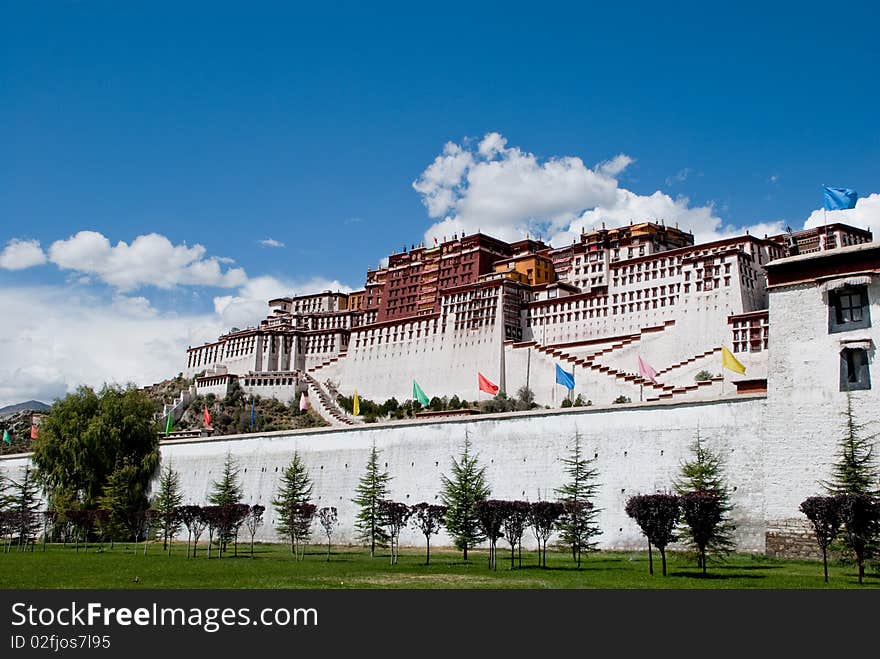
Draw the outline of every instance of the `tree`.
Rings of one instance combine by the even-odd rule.
[[[571,548],[573,560],[581,567],[582,553],[594,549],[596,544],[592,539],[601,533],[596,520],[600,511],[595,507],[593,500],[598,490],[598,472],[593,466],[595,459],[586,459],[583,454],[579,436],[576,432],[573,446],[568,457],[562,459],[569,481],[561,487],[554,490],[564,508],[558,526],[562,540]]]
[[[254,544],[254,538],[257,531],[263,522],[263,514],[265,510],[265,506],[257,504],[250,507],[249,513],[245,519],[245,525],[250,535],[250,554],[253,558]]]
[[[522,537],[528,524],[529,514],[531,507],[528,502],[516,500],[504,502],[502,509],[502,521],[505,539],[510,543],[511,553],[510,559],[511,563],[511,570],[514,569],[515,550],[519,547],[520,553],[520,559],[519,563],[521,568],[521,547]]]
[[[843,413],[845,428],[844,433],[839,443],[837,460],[832,467],[832,479],[824,484],[827,491],[833,495],[848,494],[878,496],[877,483],[880,477],[874,456],[874,441],[880,433],[866,434],[867,425],[856,421],[852,408],[852,396],[847,392],[846,407]]]
[[[198,540],[209,522],[202,508],[198,506],[183,506],[177,509],[177,516],[187,529],[188,533],[187,544],[187,558],[190,558],[190,541],[193,540],[192,551],[192,556],[195,557],[196,553]]]
[[[356,489],[356,496],[352,501],[359,506],[355,525],[358,539],[370,547],[370,557],[374,558],[376,546],[382,547],[386,546],[389,539],[388,535],[383,527],[378,503],[389,496],[388,484],[391,478],[387,472],[380,469],[379,464],[379,453],[374,442],[371,449],[365,472],[361,478]]]
[[[822,553],[823,560],[824,580],[828,584],[827,549],[839,533],[841,522],[839,506],[840,502],[837,498],[829,496],[816,496],[808,498],[801,503],[799,508],[802,513],[806,515],[812,525],[816,539]]]
[[[475,513],[483,535],[489,542],[489,569],[497,569],[497,541],[503,534],[502,530],[506,502],[501,500],[485,499],[475,502]]]
[[[318,512],[319,521],[327,538],[327,560],[329,563],[330,557],[330,553],[332,534],[334,528],[338,520],[337,508],[333,507],[322,507]]]
[[[446,528],[454,540],[456,548],[463,550],[463,560],[468,561],[468,549],[474,547],[485,539],[475,507],[477,502],[487,499],[490,493],[485,474],[486,466],[479,466],[477,455],[471,454],[471,444],[467,432],[460,460],[452,459],[452,477],[442,476],[442,501],[447,508],[446,521]]]
[[[179,473],[173,470],[170,463],[162,473],[159,483],[159,489],[153,501],[153,508],[156,512],[163,541],[163,550],[170,551],[170,542],[179,530],[181,522],[176,515],[177,509],[181,506],[183,498],[180,489],[180,482]]]
[[[637,495],[629,498],[625,507],[626,514],[636,521],[648,541],[649,563],[649,574],[653,576],[653,568],[652,545],[657,547],[661,555],[663,576],[667,575],[665,550],[667,545],[676,540],[674,531],[680,515],[680,498],[672,494],[657,493],[650,495]]]
[[[290,509],[289,517],[287,521],[289,532],[293,540],[294,554],[297,560],[303,560],[305,547],[309,540],[311,535],[311,528],[316,512],[317,508],[314,504],[306,503],[293,504]]]
[[[717,497],[721,518],[713,532],[704,551],[698,552],[700,561],[708,555],[721,557],[735,549],[733,535],[736,528],[730,518],[732,507],[721,458],[706,447],[698,434],[690,447],[693,458],[680,464],[680,477],[674,484],[676,492],[681,496],[692,493],[707,493]],[[688,525],[680,529],[682,539],[694,549],[698,548],[697,542],[691,535]],[[703,565],[698,561],[698,567]]]
[[[25,550],[32,545],[40,528],[40,510],[39,490],[32,470],[26,465],[22,481],[9,480],[11,494],[7,495],[5,508],[8,516],[7,521],[12,531],[17,535],[19,552]]]
[[[223,472],[219,480],[212,483],[212,491],[208,498],[209,503],[217,507],[239,504],[242,497],[242,488],[239,482],[239,468],[230,451],[227,453],[224,463]],[[220,557],[228,542],[233,539],[231,528],[223,524],[224,520],[223,511],[212,511],[211,514],[216,527],[221,529],[218,539],[220,543]]]
[[[529,515],[529,523],[536,538],[538,546],[538,551],[539,565],[546,568],[546,545],[559,519],[565,510],[560,502],[538,501],[531,504]]]
[[[106,385],[99,393],[88,387],[82,387],[55,402],[42,420],[38,437],[34,440],[32,461],[36,468],[37,476],[48,496],[50,507],[63,514],[67,507],[94,508],[103,493],[109,477],[121,465],[129,465],[131,469],[128,498],[132,510],[145,509],[151,481],[159,463],[159,437],[154,416],[157,406],[146,394],[131,386],[125,389],[115,386]]]
[[[276,528],[278,533],[289,538],[291,553],[295,553],[294,535],[292,534],[289,522],[293,507],[310,502],[312,491],[312,483],[307,468],[296,451],[293,456],[289,465],[283,472],[278,493],[272,503],[277,513],[278,523]]]
[[[147,509],[147,502],[143,501],[134,484],[138,477],[138,467],[126,461],[111,472],[108,476],[97,502],[101,510],[106,511],[106,515],[99,518],[100,526],[104,536],[111,540],[111,547],[113,541],[134,539],[137,543],[136,530],[132,525],[133,513]]]
[[[690,492],[681,495],[681,503],[682,515],[687,525],[688,534],[691,541],[695,546],[699,555],[698,566],[702,567],[702,575],[706,575],[706,559],[707,549],[716,538],[721,528],[723,521],[723,508],[720,498],[714,493],[703,490]]]
[[[421,502],[411,507],[411,515],[416,526],[426,536],[426,565],[430,564],[430,537],[438,532],[443,524],[447,510],[446,506],[429,504],[426,502]]]
[[[875,553],[880,532],[880,500],[876,497],[866,494],[842,494],[836,496],[841,521],[847,546],[853,551],[858,569],[858,577],[859,585],[863,584],[865,560],[869,558]]]
[[[399,538],[401,530],[405,527],[411,514],[410,507],[403,503],[386,500],[379,501],[379,510],[383,525],[387,528],[390,543],[391,557],[391,564],[394,565],[398,562],[399,554]]]

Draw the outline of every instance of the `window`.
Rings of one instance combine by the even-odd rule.
[[[836,290],[829,291],[829,333],[871,327],[866,285],[857,287],[847,287]]]
[[[840,368],[840,391],[867,390],[871,388],[868,364],[868,354],[866,350],[861,348],[846,348],[841,351]]]

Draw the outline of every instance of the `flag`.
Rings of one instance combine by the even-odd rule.
[[[167,416],[165,432],[165,435],[168,436],[171,430],[173,422],[172,419],[172,415],[170,411]]]
[[[429,400],[427,396],[420,387],[414,379],[413,384],[413,399],[419,402],[423,406],[429,406]]]
[[[9,433],[7,429],[4,429],[3,434],[3,442],[7,444],[11,444],[11,438]]]
[[[723,367],[740,374],[745,374],[745,366],[737,360],[734,356],[726,347],[722,346],[722,365]]]
[[[309,407],[309,402],[305,390],[301,394],[299,405],[299,411],[306,411]]]
[[[252,428],[255,424],[255,399],[252,399],[252,404],[250,420],[250,425]]]
[[[570,373],[563,370],[558,363],[556,366],[556,383],[564,386],[570,390],[573,390],[575,385],[574,376],[573,372]]]
[[[657,374],[655,370],[646,362],[638,355],[638,364],[639,374],[644,378],[650,381],[655,384],[659,384],[656,379]]]
[[[205,427],[207,428],[211,427],[211,419],[212,421],[211,415],[207,406],[206,407],[205,405],[203,414]]]
[[[478,372],[478,384],[479,390],[483,391],[491,395],[495,395],[498,393],[499,387],[490,381],[486,378],[482,374]]]
[[[850,209],[855,207],[858,196],[857,191],[847,188],[830,188],[823,185],[824,199],[824,206],[825,210],[837,210]]]
[[[359,403],[359,399],[357,391],[355,390],[353,395],[352,412],[354,416],[358,416],[360,412]]]
[[[32,440],[36,439],[38,435],[38,431],[37,426],[32,424],[31,426],[30,433],[30,439]]]

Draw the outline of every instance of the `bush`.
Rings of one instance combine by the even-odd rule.
[[[572,401],[567,398],[563,400],[561,404],[561,408],[571,408],[573,405]]]
[[[592,406],[592,400],[586,400],[585,402],[581,394],[578,394],[574,401],[573,406],[577,407],[582,406]]]
[[[701,381],[706,381],[711,379],[712,375],[709,371],[705,370],[701,370],[694,376],[694,380],[698,382]]]
[[[613,400],[613,404],[621,404],[630,403],[632,402],[630,398],[622,395]]]

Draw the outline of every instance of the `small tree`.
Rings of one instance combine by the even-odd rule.
[[[305,547],[308,543],[311,535],[311,528],[316,512],[317,508],[314,504],[308,503],[301,503],[291,506],[288,524],[294,545],[294,554],[297,561],[304,560],[304,555]]]
[[[333,507],[322,507],[318,513],[319,520],[322,527],[327,538],[327,561],[329,562],[330,558],[330,554],[332,534],[334,528],[338,520],[337,508]]]
[[[694,491],[681,495],[681,503],[682,515],[687,526],[690,540],[695,545],[699,555],[698,565],[702,567],[702,575],[706,575],[706,557],[707,549],[716,538],[721,528],[723,517],[723,508],[719,498],[715,493],[704,491]]]
[[[511,560],[511,570],[514,569],[515,550],[519,547],[519,553],[520,559],[519,564],[521,568],[521,546],[522,538],[528,525],[529,515],[531,507],[528,502],[516,500],[506,502],[502,509],[503,511],[503,529],[505,538],[510,545],[511,551],[510,562]]]
[[[403,503],[385,500],[379,501],[379,510],[383,525],[387,528],[390,543],[391,559],[391,564],[394,565],[398,562],[399,554],[399,538],[401,530],[405,527],[411,514],[410,507]]]
[[[817,496],[808,498],[801,503],[799,508],[802,513],[806,515],[812,525],[816,539],[822,553],[823,560],[824,580],[828,584],[827,549],[839,533],[841,523],[839,506],[841,502],[834,497],[824,496]]]
[[[161,532],[163,541],[163,550],[168,550],[170,555],[170,542],[179,530],[181,522],[175,515],[175,511],[181,506],[183,498],[180,490],[179,473],[173,470],[169,464],[162,473],[159,484],[159,489],[153,501],[153,508],[160,523],[159,528]]]
[[[481,526],[475,507],[477,502],[487,499],[490,493],[485,474],[486,467],[479,465],[477,456],[471,454],[471,444],[466,431],[464,446],[459,460],[452,459],[452,477],[442,476],[442,501],[447,508],[446,521],[446,528],[454,540],[456,547],[463,551],[463,559],[467,561],[469,548],[473,548],[486,538],[481,532]]]
[[[657,547],[661,555],[663,576],[667,575],[665,550],[667,545],[676,540],[674,531],[680,515],[680,498],[672,494],[657,493],[650,495],[637,495],[629,498],[626,504],[625,510],[629,517],[634,519],[648,540],[649,564],[649,574],[653,576],[653,568],[652,545]]]
[[[426,502],[421,502],[411,507],[411,514],[415,524],[426,537],[426,565],[430,564],[430,537],[438,532],[443,524],[447,510],[446,506],[429,504]]]
[[[846,400],[846,407],[842,415],[844,419],[844,433],[838,445],[838,457],[832,468],[832,479],[824,484],[827,491],[833,495],[848,494],[877,496],[877,482],[880,477],[874,455],[874,441],[880,433],[866,434],[867,425],[857,421],[853,415],[851,394],[847,393]]]
[[[483,535],[490,543],[488,564],[490,569],[497,569],[497,540],[503,535],[502,530],[506,502],[501,500],[484,499],[475,503],[475,510],[479,525]]]
[[[558,526],[562,540],[571,548],[573,560],[581,567],[582,553],[594,549],[596,544],[593,538],[601,533],[596,520],[600,511],[594,506],[593,501],[599,486],[597,482],[598,472],[594,467],[594,459],[586,459],[583,454],[579,436],[576,432],[573,446],[568,458],[561,458],[570,481],[555,491],[563,508]]]
[[[546,567],[546,545],[559,519],[565,510],[560,502],[538,501],[531,504],[529,512],[529,524],[537,541],[539,566]]]
[[[880,535],[880,500],[876,497],[866,494],[843,494],[836,497],[842,525],[847,545],[854,554],[858,569],[858,577],[859,585],[863,584],[865,560],[871,557],[876,550],[878,535]]]
[[[387,472],[380,469],[379,464],[379,453],[374,443],[371,448],[365,472],[361,478],[353,502],[360,507],[355,524],[358,539],[370,547],[370,557],[374,558],[376,546],[383,547],[387,545],[388,535],[383,527],[379,507],[379,502],[388,497],[388,484],[391,478]]]
[[[10,526],[17,535],[19,551],[32,547],[40,528],[40,511],[39,492],[33,470],[26,466],[21,482],[9,479],[12,493],[7,496],[6,507],[9,517]]]
[[[250,536],[250,554],[253,559],[254,547],[254,538],[257,531],[263,522],[263,514],[265,510],[265,506],[257,504],[250,507],[249,512],[245,520],[245,524]]]
[[[730,519],[732,507],[721,458],[706,447],[702,442],[698,432],[694,442],[691,446],[692,459],[681,464],[679,478],[674,484],[676,492],[682,496],[691,493],[709,493],[717,499],[721,517],[703,551],[698,551],[698,566],[702,566],[701,561],[708,555],[722,557],[736,548],[733,536],[736,527]],[[679,530],[683,540],[694,549],[698,549],[698,542],[690,535],[690,526],[686,525]]]
[[[307,469],[297,452],[294,452],[291,462],[283,473],[278,493],[272,503],[276,510],[278,517],[277,532],[289,538],[291,553],[295,553],[295,540],[289,522],[292,517],[292,507],[310,502],[313,486]]]
[[[212,483],[212,491],[208,498],[209,503],[217,507],[240,504],[242,496],[242,489],[239,479],[239,468],[231,453],[227,452],[222,474],[219,480]],[[215,530],[220,530],[218,537],[220,544],[220,557],[228,542],[233,539],[232,534],[232,526],[224,524],[225,518],[222,511],[209,511],[214,523]]]

